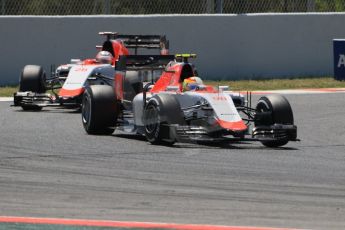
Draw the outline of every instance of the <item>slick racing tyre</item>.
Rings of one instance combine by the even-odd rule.
[[[26,65],[23,70],[20,79],[20,83],[19,90],[20,92],[24,92],[29,91],[37,93],[45,93],[46,89],[45,84],[46,79],[46,75],[41,66],[33,65]]]
[[[176,140],[176,134],[174,129],[171,125],[182,125],[184,122],[184,118],[183,113],[177,100],[173,95],[165,94],[156,95],[149,100],[144,110],[144,115],[145,135],[147,139],[151,144],[155,144],[170,145],[174,144]]]
[[[256,107],[256,113],[257,111],[255,122],[255,126],[270,126],[276,124],[291,125],[295,124],[294,123],[293,113],[290,105],[288,101],[284,96],[278,95],[267,95],[269,96],[264,96],[260,98]],[[279,147],[287,144],[289,140],[286,138],[281,139],[266,141],[261,141],[262,144],[268,147]]]
[[[45,93],[46,89],[45,84],[46,79],[46,75],[41,66],[33,65],[26,65],[23,70],[21,74],[19,87],[19,91],[22,92],[26,92],[28,91],[36,93]],[[42,107],[32,104],[34,105],[22,105],[23,110],[29,110],[38,111],[42,109]]]
[[[85,130],[88,134],[103,135],[109,135],[114,132],[118,114],[118,110],[116,98],[115,93],[112,87],[107,85],[93,85],[85,90],[82,101],[81,113],[82,115],[82,122]]]
[[[124,92],[124,99],[131,101],[132,101],[134,97],[138,94],[142,92],[142,82],[138,71],[127,71],[126,74],[126,76],[124,80],[124,88],[126,89]]]

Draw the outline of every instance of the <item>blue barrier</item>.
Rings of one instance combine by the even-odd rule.
[[[345,39],[333,39],[333,45],[334,63],[334,78],[337,80],[345,80]]]

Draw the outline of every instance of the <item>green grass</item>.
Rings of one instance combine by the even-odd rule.
[[[2,86],[4,87],[0,87],[0,97],[9,97],[14,95],[12,94],[18,91],[18,86]]]
[[[19,87],[17,86],[3,86],[1,87],[0,88],[0,97],[9,97],[13,96],[14,93],[18,91]],[[49,91],[46,92],[48,93],[52,93],[50,89]],[[58,92],[57,89],[56,92]]]
[[[218,85],[228,85],[231,90],[238,91],[268,90],[291,89],[315,88],[345,88],[345,81],[337,81],[330,77],[325,77],[321,78],[311,78],[289,79],[282,79],[260,80],[251,80],[229,81],[205,81],[205,84],[209,84],[217,86]]]
[[[345,81],[337,81],[330,77],[324,77],[320,78],[309,78],[287,79],[282,79],[260,80],[249,80],[227,81],[205,81],[205,84],[208,84],[216,86],[219,85],[228,85],[231,90],[238,91],[268,90],[287,89],[317,88],[345,88]],[[18,91],[18,86],[5,86],[0,88],[0,97],[7,97],[12,96],[14,92]]]

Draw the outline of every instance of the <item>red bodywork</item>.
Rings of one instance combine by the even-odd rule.
[[[129,55],[129,51],[128,50],[125,46],[121,40],[113,40],[115,41],[110,41],[112,42],[112,46],[115,53],[112,65],[115,65],[115,63],[119,58],[120,55]]]
[[[185,79],[189,77],[195,76],[195,71],[193,67],[188,63],[177,63],[167,68],[169,69],[163,73],[153,87],[150,92],[154,93],[158,93],[162,91],[166,91],[168,86],[178,86],[180,90],[178,91],[182,92],[182,84],[184,80]],[[216,93],[217,91],[211,86],[206,86],[199,90],[199,92],[201,92]]]
[[[104,42],[102,49],[112,53],[113,57],[113,59],[111,65],[113,65],[114,66],[116,61],[118,60],[120,55],[128,55],[129,53],[128,49],[125,47],[124,43],[120,40],[111,40]],[[74,90],[69,90],[62,88],[61,88],[59,92],[59,96],[65,98],[71,98],[79,96],[83,94],[85,90],[86,89],[82,88]],[[81,62],[81,65],[98,65],[101,64],[95,60],[97,59],[86,59]]]
[[[59,96],[63,98],[71,98],[82,95],[84,93],[85,89],[83,88],[78,89],[74,90],[69,90],[61,88],[59,92]]]

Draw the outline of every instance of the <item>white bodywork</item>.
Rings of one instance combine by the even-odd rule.
[[[217,93],[211,93],[192,91],[182,93],[168,92],[161,92],[161,94],[173,94],[179,102],[182,109],[184,113],[185,117],[195,116],[200,117],[207,117],[207,122],[210,124],[214,124],[216,120],[220,120],[226,122],[238,122],[242,120],[234,104],[232,97],[240,98],[244,104],[244,97],[238,94],[234,94],[230,91],[221,92]],[[137,127],[144,126],[143,119],[144,109],[143,96],[142,92],[134,97],[133,104],[134,122]],[[213,110],[196,110],[192,107],[202,104],[207,104],[212,107]],[[147,93],[146,97],[147,101],[151,98],[153,94]]]
[[[232,99],[229,94],[223,93],[203,93],[191,92],[187,92],[186,95],[195,96],[199,97],[201,101],[202,99],[206,100],[213,109],[214,112],[217,119],[228,122],[237,122],[242,120],[240,116],[237,111]],[[180,98],[180,104],[183,100],[183,97],[177,97]]]
[[[95,65],[85,65],[75,64],[77,65],[73,65],[69,71],[67,78],[62,87],[63,89],[68,90],[76,90],[88,85],[86,83],[88,78],[94,74],[99,73],[105,76],[112,77],[114,76],[115,72],[115,71],[114,67],[109,64]]]

